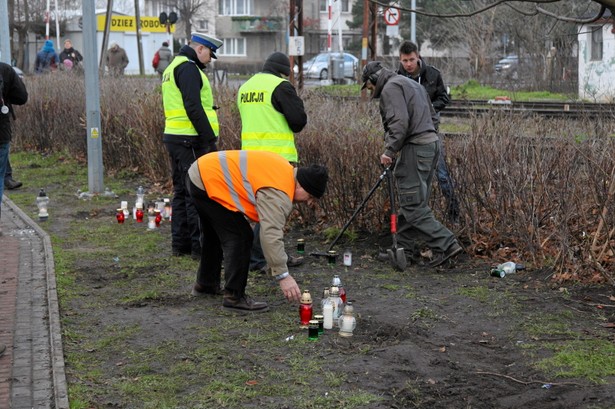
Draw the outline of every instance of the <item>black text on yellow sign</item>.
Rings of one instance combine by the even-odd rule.
[[[136,29],[136,19],[132,16],[112,16],[110,30],[118,32],[134,32]],[[155,32],[166,33],[166,25],[161,25],[158,17],[140,17],[141,25],[141,31],[146,32]],[[105,31],[106,15],[97,15],[97,31]],[[170,31],[175,32],[175,26],[171,26]]]

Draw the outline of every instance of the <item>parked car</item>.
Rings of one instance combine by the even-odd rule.
[[[509,55],[499,60],[494,66],[494,70],[497,74],[508,77],[513,77],[517,75],[517,71],[519,64],[519,57],[516,55]]]
[[[303,72],[304,78],[317,79],[323,80],[328,78],[329,62],[330,58],[335,59],[339,58],[339,53],[332,52],[334,53],[321,53],[303,63]],[[356,71],[359,64],[358,58],[348,53],[344,53],[344,78],[349,78],[356,79]],[[293,70],[296,76],[298,73],[298,67],[296,65]]]

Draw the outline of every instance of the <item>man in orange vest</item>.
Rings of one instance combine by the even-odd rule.
[[[203,247],[195,284],[192,292],[195,296],[220,294],[221,271],[223,259],[225,278],[223,306],[228,310],[261,312],[269,309],[266,303],[253,301],[245,292],[249,268],[253,234],[250,222],[259,222],[261,243],[266,260],[288,302],[299,302],[302,293],[293,277],[288,272],[287,257],[284,247],[284,225],[292,210],[292,204],[298,202],[308,202],[321,198],[325,191],[328,179],[327,169],[320,165],[295,168],[283,157],[275,153],[264,151],[221,151],[207,154],[197,159],[188,170],[189,188],[201,223],[201,243],[207,243]]]

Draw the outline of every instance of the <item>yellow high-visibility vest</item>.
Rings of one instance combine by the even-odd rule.
[[[294,135],[284,115],[275,109],[272,104],[272,94],[275,89],[284,79],[271,74],[261,73],[255,75],[239,88],[237,102],[242,122],[242,130],[241,137],[243,150],[254,150],[274,152],[284,157],[290,162],[298,162],[298,156],[294,141]]]
[[[164,133],[174,135],[199,135],[187,115],[183,102],[181,93],[175,81],[174,72],[175,68],[183,63],[193,63],[185,56],[176,56],[163,73],[162,82],[162,91],[165,119],[165,126]],[[205,113],[216,136],[219,134],[219,124],[217,114],[213,108],[214,104],[210,82],[202,70],[199,70],[203,85],[200,91],[201,103]]]

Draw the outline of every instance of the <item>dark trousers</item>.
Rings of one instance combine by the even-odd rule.
[[[172,171],[173,190],[172,209],[171,231],[172,235],[172,246],[173,250],[185,253],[200,254],[201,248],[198,215],[191,198],[186,183],[188,169],[195,160],[208,152],[203,148],[190,146],[178,143],[164,142],[169,154]]]
[[[452,232],[440,223],[434,216],[429,204],[432,182],[439,155],[439,142],[423,145],[406,144],[401,151],[395,167],[394,172],[399,192],[400,213],[398,231],[398,240],[401,247],[416,254],[423,244],[436,251],[445,251],[457,240]]]
[[[445,198],[447,202],[447,216],[454,221],[458,219],[459,215],[459,203],[455,193],[455,188],[446,163],[446,156],[444,146],[443,136],[439,133],[439,143],[440,153],[438,159],[436,170],[436,174],[442,194]]]
[[[231,211],[208,197],[206,192],[196,187],[193,183],[189,181],[189,187],[191,191],[194,204],[199,216],[202,242],[207,244],[202,247],[200,264],[197,273],[197,283],[209,288],[219,288],[222,262],[224,259],[225,284],[224,289],[238,295],[243,295],[247,284],[250,255],[253,239],[253,233],[250,224],[242,213]]]
[[[260,223],[255,223],[253,230],[254,239],[251,251],[250,266],[250,271],[258,270],[265,267],[267,263],[266,262],[260,241]]]
[[[6,168],[4,174],[4,181],[12,179],[12,167],[11,167],[9,158],[7,156]]]

